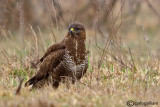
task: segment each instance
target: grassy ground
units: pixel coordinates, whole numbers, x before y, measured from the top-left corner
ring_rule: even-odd
[[[19,95],[15,95],[15,93],[19,84],[18,76],[24,78],[25,83],[36,71],[36,69],[31,68],[30,63],[37,55],[37,50],[34,36],[31,36],[25,39],[25,50],[22,45],[21,39],[7,36],[1,42],[1,47],[0,64],[1,62],[0,71],[0,107],[9,107],[13,106],[17,107],[23,107],[28,106],[33,107],[37,106],[41,107],[48,106],[52,107],[57,106],[62,106],[66,107],[75,106],[91,107],[95,106],[102,107],[106,106],[121,107],[127,106],[127,101],[131,100],[136,102],[150,102],[148,101],[156,102],[160,102],[160,87],[159,60],[156,54],[152,54],[143,55],[143,50],[140,56],[139,52],[132,50],[133,54],[125,53],[123,49],[113,51],[113,49],[120,48],[114,45],[114,48],[109,47],[107,51],[112,53],[112,56],[109,53],[103,56],[103,60],[100,67],[98,62],[100,58],[101,60],[102,51],[96,47],[94,40],[89,36],[87,38],[87,47],[90,51],[89,58],[89,67],[86,74],[82,79],[81,82],[76,83],[75,85],[71,85],[69,89],[66,86],[66,84],[61,84],[57,91],[50,86],[43,88],[45,89],[29,91],[29,88],[25,88],[22,83],[22,88]],[[53,43],[54,39],[50,36],[43,36],[38,36],[37,44],[39,57],[43,55],[44,51],[49,45]],[[103,41],[100,37],[98,44],[102,47],[104,46]],[[57,37],[57,41],[60,41],[63,37]],[[62,32],[55,35],[63,35],[66,34]],[[123,60],[124,64],[120,63],[119,60]],[[132,67],[130,63],[134,63],[134,68]],[[86,35],[92,35],[92,33],[89,33]],[[114,55],[118,59],[115,60]],[[43,37],[43,41],[41,38]],[[127,42],[123,42],[127,44]],[[119,58],[120,54],[121,58]],[[141,105],[142,107],[144,103]]]
[[[154,104],[153,106],[160,106],[160,71],[159,42],[160,38],[159,33],[159,19],[146,5],[142,6],[148,8],[142,8],[138,15],[133,18],[130,14],[119,29],[117,33],[114,31],[109,35],[105,28],[102,27],[102,31],[108,39],[101,36],[96,33],[94,28],[87,29],[87,33],[86,48],[90,51],[89,56],[89,66],[86,74],[80,81],[73,85],[68,89],[65,84],[60,84],[60,86],[56,91],[50,86],[45,87],[44,89],[29,91],[29,87],[24,87],[24,83],[31,77],[32,77],[37,70],[31,67],[31,62],[33,62],[38,58],[42,56],[47,48],[52,44],[55,43],[53,32],[48,31],[44,32],[39,30],[35,31],[31,28],[28,30],[32,33],[29,35],[25,35],[24,42],[20,35],[13,32],[7,31],[1,31],[3,36],[0,41],[0,107],[55,107],[59,106],[68,107],[72,106],[79,107],[122,107],[127,106],[127,102],[131,100],[135,102],[135,106],[140,106],[138,107]],[[67,31],[66,32],[60,29],[54,31],[57,41],[61,41]],[[19,77],[24,79],[20,93],[17,95],[15,94],[20,82]],[[119,25],[123,19],[120,15],[115,23]],[[112,12],[115,14],[117,15],[117,12]],[[132,106],[132,102],[128,103]],[[28,29],[24,29],[27,31]]]

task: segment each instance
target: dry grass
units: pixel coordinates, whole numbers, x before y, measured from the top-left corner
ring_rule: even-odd
[[[10,39],[3,40],[1,49],[1,53],[0,80],[1,84],[0,85],[0,106],[47,106],[109,106],[126,106],[126,102],[129,100],[138,101],[160,101],[160,97],[159,93],[160,87],[159,60],[157,56],[150,55],[146,57],[144,56],[138,56],[134,53],[131,54],[134,58],[134,63],[135,69],[132,68],[132,60],[131,55],[128,50],[126,53],[123,49],[119,50],[112,50],[118,48],[116,45],[109,45],[107,53],[104,57],[100,68],[98,63],[102,53],[100,49],[96,47],[91,37],[88,37],[87,42],[87,47],[89,43],[90,44],[89,48],[90,52],[89,57],[89,67],[86,75],[82,78],[81,82],[76,83],[75,85],[71,85],[70,89],[67,88],[65,84],[61,84],[58,90],[51,89],[51,85],[40,90],[29,91],[29,88],[25,88],[22,84],[21,92],[16,96],[15,93],[19,84],[19,77],[24,78],[24,82],[30,78],[36,70],[30,67],[30,62],[37,56],[33,54],[36,52],[36,48],[34,44],[35,38],[26,40],[25,45],[25,51],[20,45],[19,39],[14,41]],[[45,43],[43,43],[39,37],[38,41],[39,47],[39,51],[40,57],[43,53],[43,48],[45,47],[43,44],[48,44],[46,47],[51,44],[52,44],[50,37],[43,35]],[[98,38],[99,42],[97,44],[101,44],[100,38]],[[59,36],[58,41],[62,38]],[[119,60],[123,60],[120,64]],[[97,53],[99,51],[100,55]],[[88,42],[90,39],[90,43]],[[118,55],[120,52],[120,56]]]
[[[52,44],[59,41],[64,37],[66,32],[67,32],[66,27],[60,28],[58,24],[61,26],[63,21],[58,23],[50,21],[51,24],[45,23],[46,28],[36,27],[32,27],[32,23],[28,28],[21,23],[20,32],[13,32],[0,26],[1,41],[0,50],[0,107],[13,107],[11,106],[20,107],[53,107],[61,106],[68,107],[72,106],[91,107],[122,107],[127,106],[127,101],[132,100],[136,102],[146,102],[151,101],[160,103],[160,76],[159,35],[159,19],[156,10],[149,9],[147,6],[148,0],[146,4],[144,3],[140,11],[135,15],[127,13],[128,11],[124,0],[115,5],[116,8],[109,13],[110,15],[107,24],[102,22],[102,26],[98,25],[99,19],[95,16],[92,20],[91,28],[89,23],[84,23],[87,29],[87,35],[86,46],[89,51],[89,66],[86,74],[80,81],[73,85],[72,84],[68,90],[67,85],[62,83],[58,89],[59,90],[55,90],[50,86],[48,86],[43,89],[29,91],[29,88],[25,88],[23,83],[33,76],[36,71],[37,70],[31,67],[31,62],[35,63],[39,57],[43,55],[46,49]],[[102,13],[96,10],[96,15],[101,15],[97,17],[103,18]],[[21,89],[19,85],[23,81]],[[83,17],[87,17],[85,13]],[[23,14],[21,18],[23,22]],[[88,16],[84,22],[88,20]],[[71,18],[66,19],[71,21]],[[47,28],[49,30],[42,30]],[[152,16],[150,18],[146,16]],[[158,104],[153,106],[159,106]],[[154,8],[150,5],[151,8]]]

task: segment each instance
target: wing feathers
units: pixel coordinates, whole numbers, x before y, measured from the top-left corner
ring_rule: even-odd
[[[60,63],[63,58],[63,57],[65,53],[64,49],[62,50],[60,50],[53,52],[47,56],[41,64],[40,68],[37,74],[38,75],[36,75],[24,84],[26,85],[24,86],[28,86],[33,84],[33,85],[37,83],[39,81],[43,79],[44,79],[48,78],[49,74],[54,71],[54,70]]]
[[[40,60],[41,63],[44,59],[46,57],[51,53],[58,50],[65,49],[65,46],[63,44],[59,43],[55,44],[49,47],[44,55]]]

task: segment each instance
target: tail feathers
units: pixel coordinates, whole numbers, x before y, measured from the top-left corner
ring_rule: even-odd
[[[33,85],[37,83],[39,81],[48,77],[50,75],[46,74],[48,75],[39,75],[41,74],[37,75],[32,78],[25,83],[25,87],[33,84]]]
[[[25,83],[25,87],[33,84],[36,83],[37,79],[36,78],[38,77],[35,76],[29,80]]]

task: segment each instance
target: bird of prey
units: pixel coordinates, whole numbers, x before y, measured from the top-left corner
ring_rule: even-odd
[[[44,87],[45,84],[49,85],[50,83],[54,88],[58,88],[60,82],[65,78],[70,78],[72,83],[75,83],[75,81],[80,80],[82,76],[86,73],[88,66],[88,59],[86,50],[85,46],[86,34],[85,29],[81,24],[77,23],[72,23],[74,24],[69,25],[67,34],[65,38],[60,42],[53,45],[49,47],[44,55],[40,60],[40,66],[38,71],[36,75],[26,82],[25,85],[26,86],[32,85],[32,89],[35,89]]]

